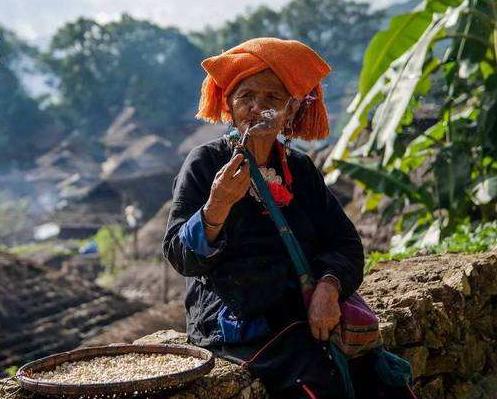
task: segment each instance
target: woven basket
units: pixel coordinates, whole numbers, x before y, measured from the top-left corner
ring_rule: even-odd
[[[149,395],[163,390],[177,388],[206,374],[214,367],[214,358],[211,352],[205,349],[187,345],[167,344],[163,345],[119,345],[85,348],[53,355],[28,363],[19,369],[16,376],[22,388],[41,395],[71,398],[104,398],[116,395],[117,397]],[[153,354],[169,354],[191,356],[204,360],[201,364],[188,370],[159,376],[151,378],[119,382],[86,384],[70,384],[47,382],[43,382],[32,378],[33,373],[53,370],[62,363],[86,360],[101,356],[115,356],[130,353]]]

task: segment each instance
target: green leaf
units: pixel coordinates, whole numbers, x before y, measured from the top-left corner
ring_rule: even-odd
[[[368,118],[368,112],[384,98],[383,93],[390,89],[387,81],[393,81],[392,85],[395,87],[400,76],[404,78],[403,83],[413,78],[410,73],[406,75],[405,67],[412,55],[412,51],[406,52],[408,48],[414,45],[429,25],[431,20],[431,12],[424,11],[393,18],[389,30],[378,33],[370,44],[365,56],[359,84],[359,92],[347,111],[354,112],[326,161],[323,168],[330,182],[336,181],[340,173],[339,169],[335,169],[333,161],[346,159],[348,155],[348,146],[359,134],[366,125]],[[438,60],[434,59],[427,63],[423,73],[418,73],[415,81],[421,85],[413,84],[411,95],[414,90],[418,90],[422,93],[429,86],[428,75],[437,69],[440,65]],[[377,132],[371,134],[367,143],[354,154],[368,155],[377,137]],[[393,145],[394,137],[389,136],[385,133],[381,140],[388,142],[388,152],[393,151]],[[429,4],[441,3],[436,7],[444,7],[461,1],[429,2]],[[406,93],[400,93],[401,106],[408,101]],[[399,36],[398,40],[390,41],[390,35]],[[434,36],[439,31],[437,30],[429,35]],[[401,116],[395,115],[400,121],[403,111]],[[452,10],[448,15],[453,17]],[[424,28],[419,30],[420,25]],[[418,27],[411,26],[412,23]],[[444,27],[441,23],[440,29]]]
[[[496,66],[492,64],[486,60],[484,60],[480,62],[480,70],[484,79],[486,80],[487,79],[491,76],[496,74],[497,70]]]
[[[397,16],[391,19],[390,24],[387,30],[381,31],[374,36],[365,52],[363,64],[359,80],[359,92],[363,97],[373,87],[375,83],[386,70],[390,67],[391,63],[407,51],[410,47],[416,43],[430,23],[432,18],[431,12],[427,11],[421,11]]]
[[[368,211],[372,211],[377,210],[379,204],[383,196],[382,194],[373,192],[369,192],[366,196],[363,207],[362,212]]]
[[[348,161],[336,160],[337,165],[340,170],[352,178],[364,183],[368,188],[378,193],[381,193],[393,198],[404,195],[415,203],[421,203],[431,209],[433,202],[429,193],[424,188],[416,186],[409,180],[409,176],[397,170],[392,171],[388,171]]]
[[[436,70],[440,67],[441,63],[438,58],[434,57],[429,60],[424,66],[422,75],[417,84],[415,90],[415,94],[418,94],[424,96],[428,93],[431,87],[430,76],[435,73]]]
[[[471,157],[467,147],[462,144],[450,143],[438,152],[437,157],[433,165],[434,174],[438,189],[439,199],[439,207],[453,211],[457,211],[458,207],[464,203],[465,191],[471,182]]]
[[[330,154],[325,161],[323,167],[324,172],[328,174],[327,178],[330,184],[336,181],[340,173],[340,170],[335,168],[335,164],[334,161],[344,159],[348,156],[348,144],[354,140],[362,130],[367,123],[367,115],[370,108],[376,103],[380,101],[382,97],[381,93],[384,88],[384,77],[381,77],[357,106],[354,113],[347,124],[344,128],[340,137]],[[359,94],[353,101],[360,100]]]
[[[426,2],[425,0],[425,5],[424,9],[433,13],[441,13],[445,12],[448,7],[456,7],[460,5],[462,1],[463,0],[427,0]]]
[[[447,23],[457,17],[466,5],[466,1],[457,8],[450,9],[444,14],[438,17],[434,17],[433,21],[416,43],[408,53],[405,64],[401,66],[400,71],[393,81],[386,99],[377,110],[373,119],[373,130],[371,134],[372,138],[377,139],[377,148],[384,148],[383,165],[386,165],[393,153],[395,140],[397,135],[396,131],[417,85],[422,76],[422,71],[425,61],[427,53],[433,41],[443,30]]]
[[[412,156],[423,150],[430,148],[439,141],[444,138],[445,134],[446,125],[444,121],[440,121],[428,129],[422,134],[415,139],[406,147],[405,156]]]
[[[459,54],[459,59],[468,61],[472,63],[479,63],[485,56],[489,43],[488,39],[492,33],[492,25],[490,17],[491,13],[491,8],[490,1],[476,1],[472,7],[468,7],[470,12],[462,16],[457,28],[458,32],[468,36],[455,40],[454,45]],[[475,10],[475,13],[470,11]]]
[[[486,91],[482,97],[481,102],[477,128],[480,138],[481,136],[482,143],[485,153],[490,154],[494,157],[497,157],[497,136],[496,132],[497,128],[497,90]]]
[[[460,5],[463,0],[426,0],[422,10],[396,16],[391,19],[388,29],[379,32],[374,36],[365,52],[363,64],[359,80],[359,93],[363,96],[371,89],[377,80],[389,67],[392,62],[399,57],[418,41],[418,40],[432,21],[433,13],[442,13],[446,11],[448,7],[455,7]]]
[[[441,142],[445,135],[446,124],[442,121],[440,121],[434,125],[409,143],[402,158],[396,160],[395,166],[406,173],[419,167],[424,163],[428,156],[432,155],[434,150],[433,148]]]

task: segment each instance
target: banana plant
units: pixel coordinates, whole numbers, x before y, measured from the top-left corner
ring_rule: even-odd
[[[391,18],[389,28],[374,35],[365,53],[356,96],[347,111],[352,114],[338,141],[330,153],[324,165],[327,181],[332,184],[342,172],[364,185],[369,196],[385,195],[391,198],[391,207],[398,214],[406,213],[399,221],[397,228],[411,242],[425,242],[435,236],[440,239],[447,235],[465,218],[494,219],[497,196],[497,0],[427,0],[412,12]],[[419,106],[434,101],[439,103],[438,122],[423,131],[413,124],[414,114]]]

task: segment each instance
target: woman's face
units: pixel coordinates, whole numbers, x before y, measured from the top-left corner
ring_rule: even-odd
[[[261,114],[262,111],[272,109],[276,111],[280,117],[276,118],[276,128],[278,132],[283,130],[288,120],[291,120],[298,108],[294,102],[290,102],[290,106],[286,106],[291,99],[290,94],[280,80],[269,68],[256,74],[250,76],[241,81],[235,89],[228,95],[228,102],[233,118],[233,123],[237,129],[243,132],[248,128],[252,127],[263,120]]]

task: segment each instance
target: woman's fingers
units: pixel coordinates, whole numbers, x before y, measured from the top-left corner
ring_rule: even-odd
[[[226,167],[222,174],[220,178],[227,187],[237,187],[240,185],[240,181],[245,181],[249,175],[248,163],[246,162],[242,164],[244,161],[244,157],[242,154],[238,154],[234,157],[225,165]]]
[[[325,341],[329,339],[330,334],[339,322],[341,314],[338,298],[333,297],[328,290],[328,285],[322,285],[318,284],[313,294],[309,308],[308,315],[309,323],[314,337],[318,340]]]
[[[227,169],[231,164],[232,166],[234,162],[238,162],[239,158],[240,157],[238,156],[242,154],[236,154],[238,155],[236,156],[231,159],[226,163],[217,171],[215,176],[216,178],[219,177],[225,173]],[[236,170],[236,167],[235,168]]]
[[[334,328],[326,324],[311,324],[311,331],[313,335],[317,340],[324,341],[328,341]]]
[[[250,175],[248,168],[248,167],[244,169],[240,171],[240,172],[235,180],[236,187],[234,188],[237,192],[237,196],[240,198],[244,196],[250,186]]]
[[[311,321],[310,324],[312,335],[318,340],[323,341],[327,341],[330,336],[330,332],[333,330],[327,324],[323,322]]]
[[[320,328],[316,325],[312,323],[310,323],[310,326],[312,334],[315,339],[320,340],[321,335]]]
[[[224,201],[230,204],[236,202],[244,196],[250,185],[250,178],[249,167],[247,162],[244,163],[244,158],[243,154],[236,154],[233,158],[220,168],[216,174],[213,184],[215,197]]]
[[[250,175],[248,163],[246,162],[242,164],[245,158],[243,154],[237,154],[217,171],[211,186],[211,193],[210,195],[213,200],[224,204],[228,207],[240,200],[246,193],[250,185]]]
[[[244,159],[244,155],[242,154],[237,154],[226,164],[226,168],[224,172],[228,176],[232,177],[235,172],[238,168]]]
[[[246,162],[242,164],[240,168],[236,170],[232,177],[233,179],[237,178],[241,178],[249,175],[249,171],[248,162],[247,164]]]
[[[217,178],[224,173],[224,172],[226,168],[227,164],[223,165],[216,173],[215,178]]]

